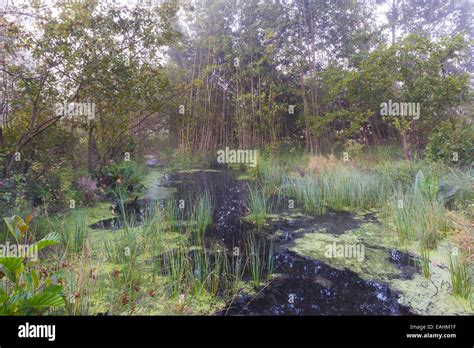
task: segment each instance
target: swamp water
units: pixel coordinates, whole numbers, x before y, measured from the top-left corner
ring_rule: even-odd
[[[248,186],[246,181],[238,180],[225,171],[192,171],[171,173],[163,179],[160,185],[173,189],[171,195],[176,201],[183,199],[187,205],[193,198],[208,194],[214,207],[213,223],[205,232],[203,240],[206,245],[225,247],[230,259],[235,248],[246,249],[245,237],[253,233],[268,246],[271,242],[272,277],[251,295],[243,293],[235,297],[218,315],[406,315],[418,313],[403,301],[403,295],[390,287],[390,280],[409,280],[419,275],[416,259],[409,253],[374,243],[372,239],[359,236],[353,233],[365,226],[371,226],[378,223],[373,214],[358,215],[348,212],[330,212],[320,216],[310,216],[281,209],[270,216],[262,230],[257,232],[245,218]],[[364,260],[341,258],[328,259],[327,251],[328,245],[364,243]],[[153,200],[146,198],[125,204],[124,209],[127,215],[132,215],[136,225],[142,221]],[[98,222],[90,227],[99,229],[112,229],[120,227],[119,217]],[[266,247],[262,258],[267,257],[270,248]],[[165,198],[159,204],[165,204]],[[244,279],[249,280],[248,274]]]

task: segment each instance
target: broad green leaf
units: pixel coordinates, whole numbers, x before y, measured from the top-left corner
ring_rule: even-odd
[[[45,291],[40,294],[35,295],[28,300],[27,301],[28,306],[36,308],[51,307],[61,307],[65,306],[65,301],[61,294],[57,293],[57,291],[52,290],[50,291]]]
[[[0,264],[2,264],[4,268],[5,269],[11,272],[15,272],[21,267],[22,263],[22,258],[18,257],[0,257]]]
[[[58,244],[60,240],[60,238],[58,234],[54,232],[49,234],[39,241],[35,243],[31,246],[29,250],[31,253],[35,253],[44,248],[48,246]]]
[[[20,217],[15,215],[9,218],[5,218],[3,219],[5,224],[6,224],[8,230],[12,235],[18,243],[21,237],[21,232],[19,228],[16,226],[20,226],[24,225],[24,220]]]

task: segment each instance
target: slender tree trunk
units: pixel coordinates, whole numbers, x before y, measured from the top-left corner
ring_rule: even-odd
[[[409,148],[408,138],[407,134],[407,130],[402,130],[401,134],[405,160],[410,160],[412,159],[412,155]]]
[[[88,163],[88,172],[91,173],[93,172],[95,163],[94,162],[94,140],[93,127],[92,123],[90,123],[88,133],[88,157],[87,155]]]

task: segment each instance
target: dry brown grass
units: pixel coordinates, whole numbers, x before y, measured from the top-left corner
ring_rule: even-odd
[[[334,171],[343,166],[345,167],[349,166],[354,167],[354,163],[350,160],[345,162],[341,159],[335,158],[337,157],[332,154],[326,156],[318,155],[310,156],[309,163],[306,169],[307,172],[316,175],[321,174],[321,173]]]
[[[448,211],[447,214],[450,223],[453,229],[453,239],[456,244],[463,250],[467,257],[470,262],[474,262],[474,222],[464,215],[457,212],[452,211]]]

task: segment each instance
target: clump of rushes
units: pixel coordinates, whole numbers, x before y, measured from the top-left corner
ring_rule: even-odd
[[[197,199],[197,203],[195,203],[195,208],[191,220],[192,225],[192,229],[197,233],[197,237],[201,238],[208,226],[212,224],[213,210],[210,195],[207,193]]]
[[[420,249],[420,254],[421,258],[420,263],[422,272],[425,278],[429,279],[431,276],[430,269],[429,250],[422,245],[424,244],[421,244]]]
[[[192,266],[190,265],[190,261],[183,247],[179,247],[179,248],[167,251],[161,255],[160,260],[162,264],[161,269],[163,273],[168,279],[167,285],[168,291],[171,296],[176,296],[183,292],[186,288],[187,279],[189,274],[192,273]]]
[[[122,229],[118,230],[113,234],[112,238],[106,238],[104,235],[103,239],[105,250],[109,261],[118,264],[128,264],[134,261],[139,253],[139,246],[138,235],[137,231],[133,228],[126,227]]]
[[[164,251],[166,247],[165,238],[165,234],[167,227],[165,220],[165,215],[160,206],[156,205],[151,211],[153,215],[149,218],[148,218],[143,226],[143,234],[144,238],[143,247],[143,252],[145,255],[150,254],[155,257],[159,255]],[[152,268],[152,274],[154,279],[159,272],[156,267],[156,262]]]
[[[262,281],[266,280],[271,275],[273,267],[273,244],[271,241],[267,251],[265,241],[261,238],[256,239],[254,233],[250,232],[246,235],[245,239],[247,254],[247,260],[246,262],[249,274],[253,285],[257,287],[261,285]]]
[[[441,238],[443,232],[447,231],[447,221],[445,213],[444,203],[436,198],[436,180],[424,181],[421,175],[418,173],[413,189],[406,193],[398,194],[397,200],[393,209],[393,219],[399,239],[402,244],[408,241],[416,239],[422,243],[424,248],[430,249],[434,249]]]
[[[178,228],[180,219],[182,215],[181,209],[178,206],[178,202],[174,199],[170,198],[166,203],[166,221],[167,229],[171,230],[175,228]]]
[[[192,262],[192,276],[189,278],[193,280],[191,286],[194,294],[199,295],[204,291],[206,291],[215,297],[221,289],[225,289],[229,283],[228,278],[230,276],[226,258],[222,251],[218,250],[207,250],[204,246],[200,249],[196,249],[191,252],[192,256],[191,258]]]
[[[61,239],[65,248],[68,252],[77,253],[82,252],[88,228],[86,221],[86,215],[82,212],[76,212],[75,215],[74,223],[70,225],[63,225],[63,231],[61,235]]]
[[[262,190],[268,195],[278,194],[280,192],[281,188],[286,176],[282,168],[275,164],[269,161],[260,161],[258,169],[258,179],[262,186]]]
[[[318,183],[314,178],[307,177],[305,178],[287,179],[285,185],[285,189],[289,197],[294,197],[301,206],[304,211],[310,213],[316,212],[322,214],[326,213],[326,204],[323,197],[321,187]]]
[[[337,210],[347,207],[358,209],[367,209],[378,205],[386,199],[392,191],[393,187],[392,183],[384,179],[383,175],[378,175],[353,168],[342,167],[338,166],[332,171],[323,172],[317,179],[319,184],[322,188],[321,192],[322,196],[321,200],[330,207]]]
[[[264,192],[260,190],[255,186],[249,186],[249,198],[248,203],[249,217],[252,222],[256,225],[259,230],[263,227],[268,210],[267,205],[267,197]]]
[[[393,191],[393,184],[382,176],[364,172],[354,168],[349,169],[343,166],[336,166],[330,171],[320,171],[317,176],[306,175],[303,177],[290,178],[286,177],[282,180],[284,189],[286,194],[291,197],[295,197],[303,209],[307,212],[316,212],[322,214],[326,213],[328,207],[337,210],[345,208],[364,209],[375,207],[386,199]]]
[[[455,252],[449,254],[449,267],[451,282],[452,287],[454,295],[461,297],[465,299],[468,299],[471,293],[472,285],[469,278],[468,272],[468,268],[469,264],[468,259],[461,253]]]

